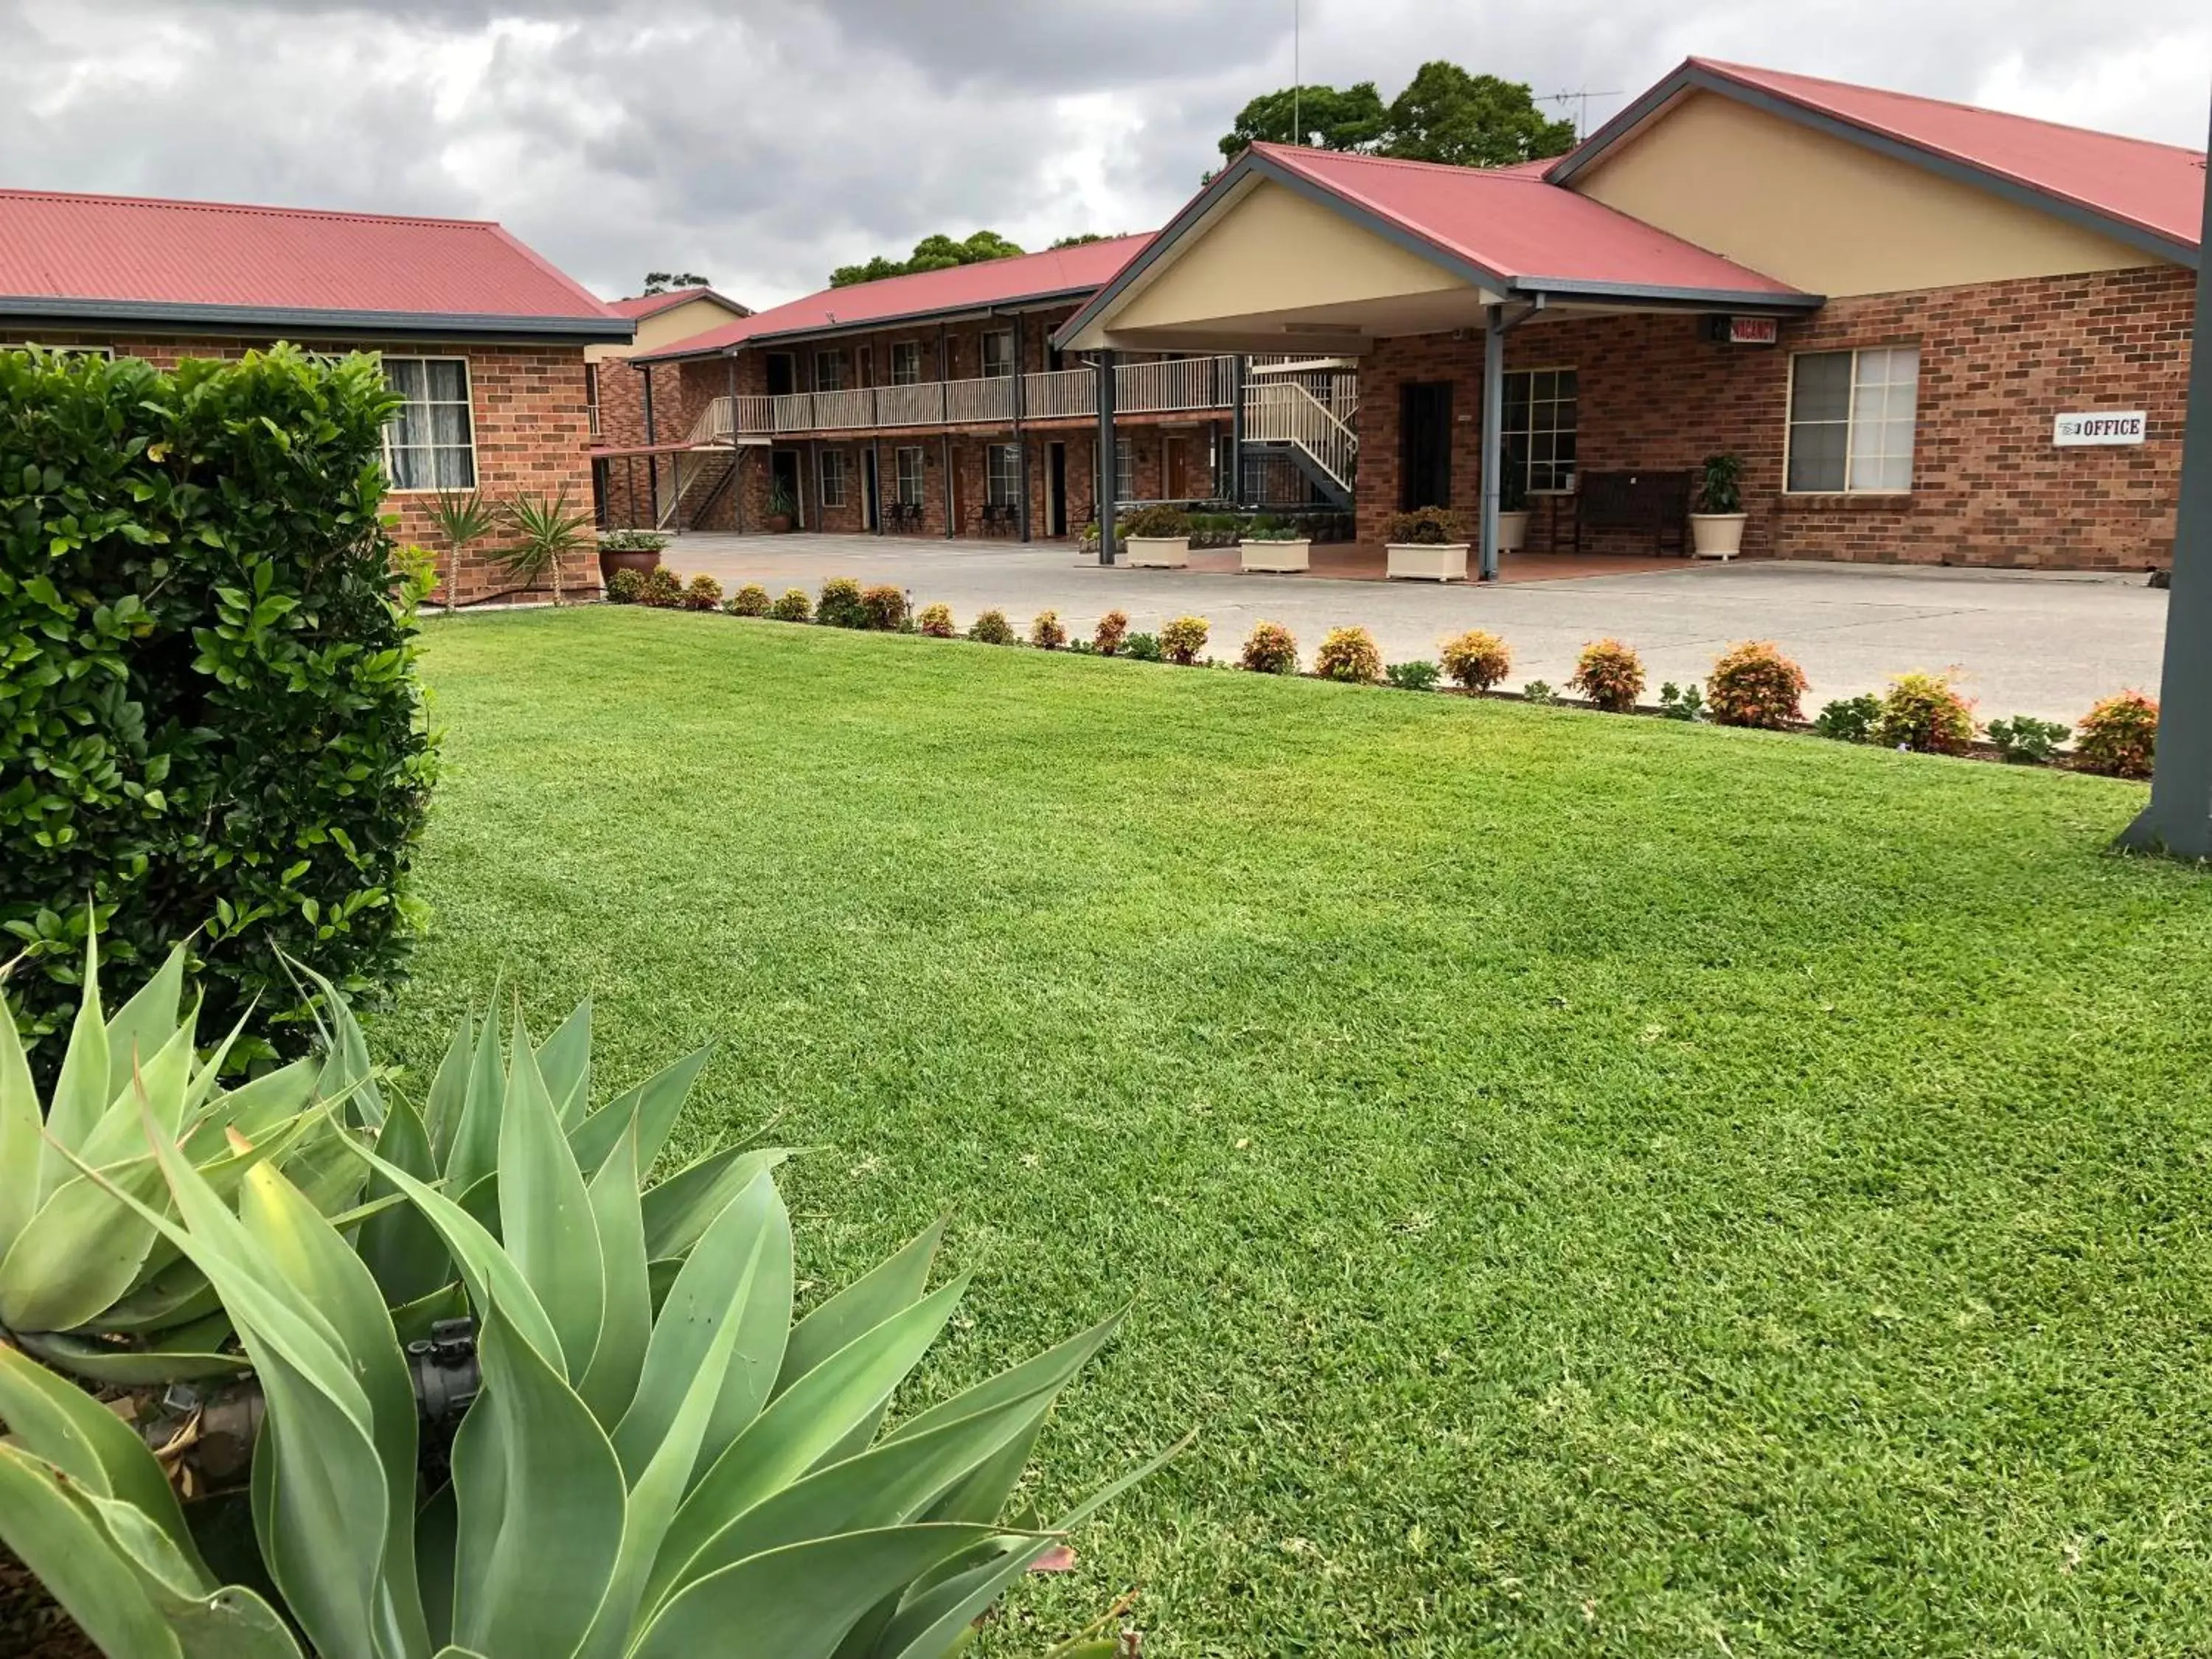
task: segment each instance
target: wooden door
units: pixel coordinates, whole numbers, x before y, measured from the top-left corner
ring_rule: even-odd
[[[1177,501],[1191,499],[1188,438],[1170,435],[1163,440],[1163,499]]]

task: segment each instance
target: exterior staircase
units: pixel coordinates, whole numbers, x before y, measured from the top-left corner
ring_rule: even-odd
[[[1244,399],[1243,477],[1247,499],[1262,505],[1297,505],[1291,496],[1297,482],[1340,511],[1351,508],[1358,445],[1354,424],[1358,399],[1357,375],[1325,364],[1289,362],[1259,365],[1247,380]]]

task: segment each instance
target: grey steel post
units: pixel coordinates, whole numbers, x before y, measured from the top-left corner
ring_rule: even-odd
[[[743,449],[739,443],[738,421],[736,403],[738,380],[737,358],[732,355],[727,357],[726,386],[730,405],[731,489],[732,528],[734,532],[741,532],[743,529]]]
[[[1480,580],[1494,581],[1499,574],[1498,544],[1503,447],[1502,436],[1504,349],[1507,325],[1503,304],[1487,307],[1485,345],[1480,463]]]
[[[945,511],[945,538],[950,539],[955,535],[954,507],[953,452],[951,434],[941,434],[941,462],[944,481]]]
[[[942,457],[945,477],[945,526],[944,534],[946,539],[952,539],[957,533],[954,516],[955,497],[952,445],[950,432],[943,434]],[[949,373],[948,326],[941,322],[938,331],[937,354],[939,413],[941,424],[946,416],[945,386]]]
[[[2160,685],[2155,767],[2148,805],[2120,837],[2121,844],[2192,860],[2212,858],[2212,259],[2200,246],[2186,419]],[[2212,234],[2212,173],[2207,173],[2205,230]]]
[[[647,445],[651,447],[656,441],[653,370],[649,364],[643,368],[642,410]],[[658,475],[659,456],[649,453],[647,457],[648,490],[648,527],[658,527],[659,521],[658,505],[659,489]]]
[[[1099,563],[1109,567],[1116,562],[1115,508],[1115,447],[1116,353],[1108,349],[1096,353],[1097,399],[1098,420],[1097,510],[1099,526]]]
[[[1244,505],[1244,459],[1246,439],[1246,418],[1245,415],[1247,357],[1242,354],[1233,356],[1231,370],[1231,453],[1229,466],[1230,486],[1225,497],[1240,508]]]
[[[872,437],[869,488],[870,496],[869,511],[873,521],[873,531],[878,537],[885,533],[883,494],[883,471],[881,465],[881,438],[879,431]]]
[[[1017,311],[1012,319],[1013,364],[1014,380],[1012,390],[1012,428],[1018,459],[1018,534],[1020,542],[1027,543],[1031,540],[1030,456],[1024,423],[1025,410],[1025,333],[1024,315]]]

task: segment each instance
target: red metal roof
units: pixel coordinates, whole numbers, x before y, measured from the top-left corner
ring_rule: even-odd
[[[694,300],[703,298],[712,299],[744,315],[750,309],[706,285],[694,285],[665,291],[658,294],[620,298],[605,302],[609,310],[637,322]]]
[[[629,359],[637,363],[675,358],[716,355],[744,342],[951,314],[1060,295],[1086,295],[1110,278],[1152,236],[1144,233],[1031,254],[825,289]]]
[[[380,319],[481,323],[627,338],[625,320],[495,223],[195,202],[0,190],[0,313],[112,317],[118,320],[343,321]]]
[[[1484,168],[1405,161],[1261,143],[1251,149],[1259,158],[1302,179],[1508,284],[1534,289],[1547,280],[1646,291],[1796,296],[1799,290],[1571,191],[1554,186],[1525,167]]]

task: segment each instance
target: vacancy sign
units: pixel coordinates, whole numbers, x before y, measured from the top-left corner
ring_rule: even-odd
[[[2063,413],[2055,416],[2052,442],[2058,447],[2109,446],[2138,446],[2147,441],[2147,412],[2135,411]]]

